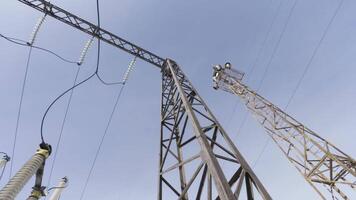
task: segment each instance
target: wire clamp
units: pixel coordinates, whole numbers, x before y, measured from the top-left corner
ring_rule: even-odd
[[[46,158],[48,158],[52,151],[52,149],[51,145],[50,145],[46,143],[41,143],[39,146],[41,147],[37,150],[36,154],[39,154],[45,157]]]

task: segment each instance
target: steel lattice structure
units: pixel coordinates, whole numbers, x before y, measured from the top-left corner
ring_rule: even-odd
[[[44,0],[18,0],[21,2],[32,7],[69,25],[119,48],[160,68],[161,68],[162,76],[161,136],[160,147],[158,199],[186,199],[197,198],[231,200],[244,198],[249,200],[258,199],[271,200],[270,196],[266,190],[209,109],[177,64],[169,59],[165,60],[158,56],[90,23]]]
[[[158,67],[162,66],[164,62],[164,59],[120,37],[93,24],[65,10],[54,5],[49,2],[42,0],[18,0],[21,2],[36,9],[54,18],[71,26],[110,44],[127,52],[148,62]]]
[[[273,140],[283,152],[288,159],[303,176],[308,183],[312,186],[323,199],[349,199],[345,191],[353,191],[356,187],[356,161],[338,148],[293,118],[276,106],[249,88],[241,82],[243,73],[237,71],[228,66],[224,68],[218,65],[214,69],[213,80],[215,85],[215,89],[221,88],[223,90],[236,95],[240,97],[243,102],[251,112]]]
[[[226,133],[192,85],[176,63],[168,59],[162,69],[162,100],[161,115],[162,119],[161,126],[160,159],[159,166],[159,199],[163,199],[163,183],[180,199],[187,199],[189,198],[200,199],[204,197],[208,199],[217,199],[213,196],[214,190],[221,199],[235,199],[239,198],[243,183],[245,182],[247,199],[254,199],[254,190],[257,191],[262,199],[272,199]],[[225,178],[230,174],[222,169],[222,162],[228,162],[232,163],[231,169],[233,170],[229,177],[229,181]],[[187,177],[186,166],[192,163],[195,159],[199,161],[192,168],[192,173],[191,177]],[[193,182],[197,182],[196,190],[190,189]],[[187,147],[190,145],[199,145],[200,148],[196,149]],[[174,182],[180,182],[179,187],[174,187]],[[168,177],[167,173],[174,173],[177,175]],[[211,187],[213,181],[215,184],[215,189]],[[166,161],[171,157],[170,162]],[[204,190],[206,194],[202,194]]]

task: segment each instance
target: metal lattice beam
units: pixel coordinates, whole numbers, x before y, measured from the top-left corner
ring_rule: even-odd
[[[158,199],[187,199],[191,198],[198,199],[220,199],[225,200],[244,199],[253,200],[255,195],[265,200],[271,200],[270,196],[226,133],[176,63],[168,58],[166,61],[152,53],[143,49],[64,10],[43,0],[18,0],[61,21],[102,40],[161,68],[162,76],[161,134],[159,168],[159,176]],[[246,189],[242,189],[244,185]]]
[[[215,69],[213,78],[216,90],[218,88],[239,96],[243,102],[277,145],[283,152],[287,158],[296,168],[300,172],[304,178],[317,192],[323,199],[340,199],[348,200],[346,193],[348,190],[350,194],[356,187],[356,161],[337,147],[314,132],[270,102],[249,88],[241,82],[243,74],[233,69],[218,66],[213,69]]]
[[[263,199],[271,199],[268,193],[219,123],[202,99],[175,62],[168,59],[162,70],[162,93],[161,122],[160,160],[159,165],[159,190],[158,199],[172,199],[172,197],[168,196],[170,192],[180,199],[187,199],[191,198],[196,199],[216,199],[231,200],[240,198],[253,199],[256,194]],[[245,184],[246,190],[240,190]],[[242,195],[242,191],[247,192]]]
[[[117,36],[112,33],[101,28],[65,10],[54,5],[49,2],[42,0],[19,0],[19,1],[40,11],[56,19],[69,25],[86,33],[102,40],[109,44],[119,48],[160,68],[164,64],[164,59],[132,43]]]

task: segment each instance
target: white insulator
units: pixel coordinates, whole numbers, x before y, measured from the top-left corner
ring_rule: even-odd
[[[30,160],[26,162],[23,166],[9,181],[0,191],[0,199],[3,200],[13,200],[22,189],[29,180],[43,164],[45,160],[48,155],[48,150],[46,156],[43,150],[41,148],[41,150],[37,152],[34,156],[32,156]]]
[[[33,45],[34,42],[36,38],[38,33],[41,26],[44,22],[46,17],[46,15],[44,15],[40,17],[37,22],[32,32],[28,43],[29,45]]]
[[[129,64],[129,65],[123,77],[123,80],[122,81],[124,85],[128,79],[130,73],[133,69],[136,61],[136,56]]]
[[[68,184],[68,180],[67,177],[65,177],[61,179],[59,183],[53,190],[53,192],[50,198],[48,199],[51,200],[59,200],[60,197],[64,189],[65,188],[66,188]]]
[[[0,169],[2,169],[8,161],[9,160],[5,159],[5,157],[1,159],[0,162]]]
[[[93,42],[94,38],[95,37],[93,37],[89,39],[84,47],[82,52],[80,56],[77,64],[79,65],[83,64],[85,58],[87,53]]]

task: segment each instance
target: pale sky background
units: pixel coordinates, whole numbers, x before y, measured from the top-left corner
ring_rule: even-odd
[[[246,112],[244,107],[235,96],[221,91],[214,91],[211,86],[211,68],[213,64],[229,61],[237,68],[246,72],[250,70],[267,33],[280,0],[249,0],[193,1],[153,0],[149,1],[129,0],[101,0],[101,21],[102,27],[162,57],[168,57],[177,61],[234,141],[249,163],[254,163],[263,148],[268,135],[250,115],[240,133],[236,132]],[[100,154],[84,198],[88,200],[101,199],[156,199],[157,188],[160,112],[160,72],[156,67],[139,60],[124,92]],[[356,122],[356,44],[356,0],[345,0],[328,32],[288,110],[290,114],[353,157],[356,157],[354,126]],[[94,79],[75,90],[51,182],[52,187],[62,176],[68,176],[70,184],[63,194],[62,199],[78,199],[112,108],[120,86],[104,86]],[[340,0],[299,0],[273,59],[260,93],[275,104],[284,108],[325,28]],[[62,62],[52,55],[34,50],[30,65],[21,114],[14,165],[15,172],[34,153],[40,141],[39,134],[41,118],[46,108],[55,97],[72,85],[77,66]],[[0,150],[11,154],[20,95],[28,49],[0,39],[0,114]],[[282,154],[275,144],[271,142],[259,161],[253,168],[274,199],[305,200],[320,199]],[[47,18],[38,35],[36,45],[48,48],[71,60],[77,60],[89,36],[52,18]],[[0,34],[28,40],[34,26],[41,13],[17,1],[11,0],[2,0],[0,8]],[[247,84],[256,90],[276,44],[294,0],[282,0],[282,6],[258,61],[253,74],[246,74]],[[111,81],[120,80],[132,56],[103,42],[100,70],[104,79]],[[46,121],[44,134],[47,141],[54,146],[57,140],[69,96],[65,96],[51,111]],[[96,23],[95,1],[52,0],[51,2],[91,22]],[[84,79],[95,69],[96,55],[96,45],[92,45],[79,78]],[[35,181],[31,180],[17,199],[25,199]],[[53,160],[51,156],[47,161],[44,183],[48,181],[49,167]],[[9,175],[8,167],[0,184],[4,185]],[[232,111],[237,103],[236,112]]]

